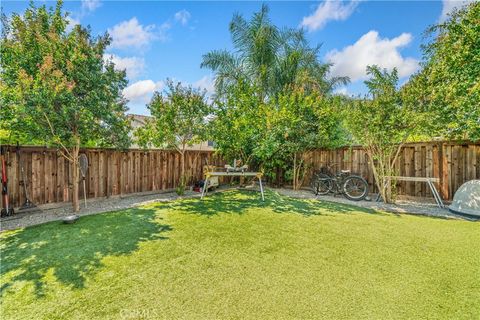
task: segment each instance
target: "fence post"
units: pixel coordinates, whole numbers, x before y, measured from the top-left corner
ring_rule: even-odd
[[[443,199],[446,200],[450,199],[449,192],[449,188],[448,183],[449,185],[448,166],[448,160],[446,156],[445,148],[446,146],[444,142],[442,142],[438,144],[438,153],[439,159],[438,163],[439,163],[440,192]]]

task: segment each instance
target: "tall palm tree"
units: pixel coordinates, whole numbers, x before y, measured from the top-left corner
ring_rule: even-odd
[[[299,86],[308,90],[315,90],[328,94],[337,84],[345,84],[350,80],[346,77],[328,78],[330,65],[320,62],[319,57],[320,46],[310,47],[303,31],[289,28],[280,29],[273,25],[268,17],[268,6],[262,5],[261,10],[254,14],[250,21],[245,20],[239,13],[234,15],[229,27],[235,52],[229,52],[225,50],[214,50],[204,55],[201,67],[210,69],[215,73],[217,94],[222,95],[228,87],[242,79],[255,84],[259,89],[258,95],[263,99],[275,95],[286,87],[293,86]]]
[[[273,69],[278,51],[281,44],[281,32],[271,22],[268,17],[268,7],[264,4],[260,11],[254,14],[251,20],[247,21],[239,14],[234,14],[229,26],[235,53],[231,53],[225,50],[212,51],[204,55],[201,67],[209,68],[216,73],[216,86],[219,93],[223,92],[228,85],[236,82],[242,78],[254,82],[261,90],[265,95],[269,90],[269,83],[272,77]]]

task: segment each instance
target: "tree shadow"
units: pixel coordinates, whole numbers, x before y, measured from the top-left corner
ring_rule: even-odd
[[[106,256],[114,256],[125,255],[137,250],[140,242],[158,239],[167,239],[162,233],[172,230],[170,226],[161,223],[161,218],[157,217],[155,209],[137,208],[104,214],[81,217],[75,224],[64,224],[60,222],[55,222],[4,233],[0,239],[1,259],[0,274],[4,280],[0,289],[1,296],[13,285],[17,282],[26,281],[33,282],[37,297],[44,296],[47,284],[43,278],[52,271],[56,280],[73,288],[83,288],[87,278],[99,270],[102,266],[102,258]]]
[[[366,208],[358,206],[315,199],[303,199],[284,196],[271,192],[275,195],[270,199],[273,212],[284,213],[290,212],[297,213],[307,216],[314,215],[323,215],[346,214],[356,213],[377,214],[384,214],[384,213],[370,208]]]
[[[167,206],[188,213],[201,215],[212,216],[223,213],[244,214],[248,209],[255,208],[268,208],[276,213],[294,213],[306,216],[317,215],[328,215],[352,213],[384,214],[373,209],[344,204],[317,200],[299,199],[281,195],[276,192],[268,190],[265,193],[265,201],[261,201],[260,195],[255,192],[244,190],[236,190],[234,191],[224,191],[209,195],[201,199],[186,199],[166,204],[160,204],[160,206]]]

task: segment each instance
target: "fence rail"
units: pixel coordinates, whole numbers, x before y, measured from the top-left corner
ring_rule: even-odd
[[[143,150],[137,149],[124,152],[111,149],[87,149],[80,150],[88,156],[89,165],[86,181],[86,190],[87,198],[106,197],[142,192],[167,190],[176,188],[180,174],[180,156],[176,151],[160,150]],[[72,165],[61,156],[57,149],[37,147],[21,147],[17,150],[16,146],[7,146],[6,158],[8,165],[8,185],[11,201],[16,208],[26,201],[22,183],[26,183],[29,199],[38,204],[72,201]],[[405,145],[396,163],[397,174],[401,176],[416,177],[430,177],[439,178],[438,189],[445,200],[451,199],[456,190],[465,182],[472,179],[480,179],[480,142],[431,142],[429,143],[414,143]],[[326,165],[338,163],[338,169],[348,169],[365,177],[372,191],[376,190],[372,173],[366,153],[359,147],[331,150],[315,150],[308,155],[306,160],[312,171]],[[192,181],[202,178],[203,164],[223,166],[225,162],[210,151],[187,151],[185,165]],[[430,190],[426,184],[418,182],[400,181],[397,187],[397,194],[418,197],[431,197]],[[80,198],[83,198],[83,187],[79,181]],[[304,185],[308,185],[310,176],[308,174]]]
[[[82,149],[80,153],[85,153],[89,161],[88,171],[86,178],[86,192],[87,198],[107,197],[132,193],[168,190],[177,187],[180,175],[180,156],[178,152],[166,150],[129,150],[125,152],[111,149]],[[36,204],[42,204],[72,201],[72,166],[55,148],[25,147],[7,146],[6,158],[8,166],[8,188],[11,201],[14,207],[21,206],[25,200],[25,194],[22,183],[26,183],[29,198]],[[187,151],[185,158],[186,172],[190,173],[191,181],[201,179],[204,164],[223,165],[223,161],[210,151]],[[83,184],[79,181],[80,199],[83,198]]]

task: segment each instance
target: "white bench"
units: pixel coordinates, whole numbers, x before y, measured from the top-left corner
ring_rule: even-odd
[[[440,179],[439,178],[427,177],[418,177],[396,176],[388,176],[387,178],[393,179],[397,181],[418,182],[426,182],[429,187],[434,198],[437,204],[440,208],[444,208],[445,206],[442,200],[440,195],[435,186],[434,183],[439,183]],[[380,193],[378,197],[377,196],[377,201],[378,201],[380,197]]]

